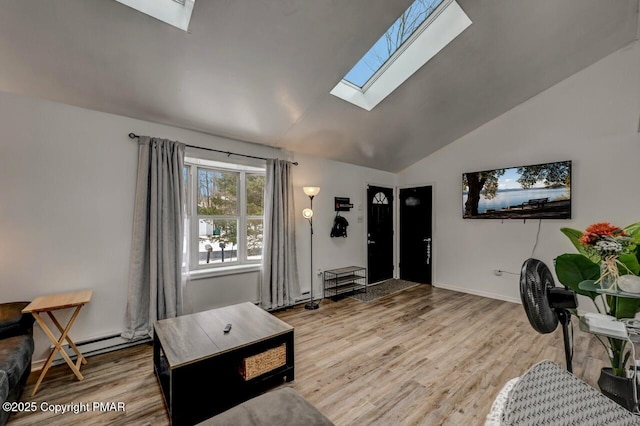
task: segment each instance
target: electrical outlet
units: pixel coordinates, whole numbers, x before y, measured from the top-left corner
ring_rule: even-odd
[[[502,276],[502,271],[497,269],[495,270],[493,270],[494,275],[497,276]]]

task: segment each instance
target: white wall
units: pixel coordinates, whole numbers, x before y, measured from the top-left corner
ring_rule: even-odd
[[[546,220],[542,222],[539,244],[534,255],[553,268],[552,260],[559,254],[576,251],[559,230],[562,226],[581,229],[594,222],[606,220],[622,227],[640,220],[639,183],[640,135],[638,131],[640,112],[640,43],[635,42],[520,105],[401,172],[398,177],[400,185],[435,183],[434,283],[438,286],[515,301],[519,300],[518,277],[514,275],[493,276],[492,270],[501,269],[518,273],[524,260],[531,256],[538,227],[538,221],[462,220],[461,173],[489,169],[567,160],[573,160],[573,216],[572,220]]]
[[[317,186],[321,188],[320,193],[313,199],[313,224],[314,228],[313,243],[314,299],[322,293],[321,277],[317,277],[317,271],[353,265],[367,267],[366,242],[366,185],[371,184],[393,188],[396,184],[396,175],[388,172],[300,155],[295,155],[295,159],[300,165],[293,170],[293,181],[295,194],[294,200],[298,213],[296,224],[296,241],[301,287],[302,292],[310,291],[310,228],[308,222],[302,216],[302,210],[310,205],[309,198],[303,192],[303,186]],[[351,211],[339,213],[350,223],[347,229],[348,237],[331,238],[330,234],[335,215],[334,197],[348,197],[354,206]],[[360,216],[362,222],[357,221]]]
[[[94,289],[93,299],[82,311],[70,336],[77,341],[121,333],[127,293],[129,257],[137,164],[137,143],[127,137],[129,132],[168,138],[195,145],[266,157],[283,156],[278,150],[143,121],[0,92],[0,302],[32,299],[40,295],[83,289]],[[350,222],[349,238],[338,240],[329,238],[333,214],[333,196],[347,196],[362,205],[365,183],[395,184],[395,175],[337,162],[298,156],[299,165],[294,171],[295,201],[300,211],[309,204],[301,186],[313,184],[322,188],[314,206],[315,214],[314,269],[366,263],[364,225],[356,223],[356,213],[345,214]],[[195,311],[247,301],[258,301],[258,272],[194,280],[189,285],[186,297]],[[309,291],[308,247],[308,223],[300,216],[296,222],[301,286],[303,291]],[[45,357],[49,343],[37,326],[35,362]]]

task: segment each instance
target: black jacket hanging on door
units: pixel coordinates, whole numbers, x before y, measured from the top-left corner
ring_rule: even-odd
[[[334,219],[334,223],[331,232],[330,237],[342,237],[347,238],[347,228],[349,224],[345,217],[341,217],[338,213]]]

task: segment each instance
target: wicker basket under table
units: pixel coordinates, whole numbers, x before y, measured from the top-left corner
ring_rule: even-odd
[[[241,375],[245,381],[250,380],[261,375],[286,365],[286,343],[273,348],[266,351],[243,359],[239,369]]]

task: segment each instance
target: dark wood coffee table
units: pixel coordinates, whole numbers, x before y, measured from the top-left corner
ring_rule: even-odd
[[[154,369],[160,385],[172,425],[195,424],[255,396],[285,379],[291,382],[294,378],[294,328],[286,323],[251,303],[248,302],[189,315],[157,321],[154,327]],[[275,348],[279,348],[286,344],[286,364],[246,381],[241,371],[242,360],[254,358]],[[230,333],[224,333],[225,325],[231,323],[232,327]]]

